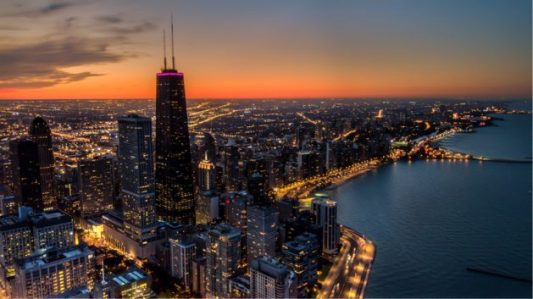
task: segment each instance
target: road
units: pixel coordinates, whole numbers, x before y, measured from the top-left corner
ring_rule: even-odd
[[[337,255],[329,272],[323,283],[317,298],[355,298],[359,299],[363,298],[368,281],[371,268],[376,252],[376,248],[374,243],[350,228],[343,226],[341,229],[341,241],[342,245],[338,255]]]

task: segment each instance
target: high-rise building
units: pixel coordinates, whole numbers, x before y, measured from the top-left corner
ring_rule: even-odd
[[[287,268],[288,267],[271,257],[267,256],[263,256],[252,260],[250,269],[251,273],[250,280],[251,298],[297,298],[297,279],[295,273]]]
[[[224,168],[225,186],[227,191],[238,191],[240,188],[238,180],[239,178],[239,152],[234,140],[229,140],[227,144],[225,145],[224,150]]]
[[[32,255],[34,251],[45,249],[51,247],[58,249],[70,247],[74,245],[74,225],[71,217],[59,211],[53,211],[34,213],[28,207],[19,208],[19,214],[0,217],[0,265],[5,271],[4,275],[8,277],[13,275],[13,263],[18,259]]]
[[[133,114],[129,115],[118,119],[118,130],[119,141],[118,152],[119,172],[121,176],[121,190],[122,206],[125,229],[136,235],[141,236],[145,234],[146,229],[156,224],[155,205],[154,174],[152,138],[152,127],[150,118],[143,117]]]
[[[267,255],[272,256],[276,256],[276,246],[278,234],[278,212],[275,208],[268,206],[249,206],[247,212],[247,247],[248,265],[253,260],[261,256]]]
[[[93,284],[94,258],[94,252],[85,246],[81,245],[64,249],[57,249],[43,250],[34,255],[18,260],[15,267],[16,274],[12,288],[12,298],[44,298],[60,294],[79,287],[87,287],[92,290]]]
[[[313,151],[299,151],[297,156],[298,170],[298,174],[300,179],[308,178],[315,175],[319,173],[320,167],[319,155]]]
[[[339,227],[337,221],[337,206],[335,201],[324,195],[316,195],[312,202],[312,210],[315,216],[315,223],[322,227],[322,252],[329,255],[333,255],[338,252],[338,248],[340,235]]]
[[[208,191],[204,192],[200,192],[197,196],[196,209],[195,207],[196,217],[196,224],[206,224],[218,218],[219,218],[219,197],[215,193]]]
[[[198,163],[198,184],[200,192],[216,192],[216,171],[214,163],[209,159],[208,151],[206,151],[204,159]]]
[[[316,235],[307,232],[298,236],[292,241],[285,243],[282,248],[283,259],[282,260],[283,264],[287,265],[297,276],[298,290],[299,297],[308,298],[311,296],[311,290],[317,280],[317,272],[319,264],[320,252],[320,248],[319,241]]]
[[[10,148],[13,183],[16,199],[19,206],[29,206],[36,210],[43,210],[44,207],[42,197],[39,158],[39,148],[37,143],[30,139],[24,139],[12,140],[10,143]]]
[[[208,232],[208,237],[206,257],[206,295],[212,297],[230,297],[229,290],[229,278],[236,274],[241,256],[240,245],[241,240],[241,235],[240,231],[227,224],[219,224]]]
[[[247,188],[250,195],[252,195],[255,204],[269,204],[271,201],[269,191],[265,177],[257,172],[254,172],[251,176],[247,178]]]
[[[111,157],[103,156],[90,158],[83,159],[78,162],[78,180],[80,185],[81,201],[81,215],[85,217],[86,216],[98,215],[113,210],[113,162]]]
[[[48,125],[44,119],[40,117],[36,117],[32,122],[30,128],[29,133],[32,140],[37,143],[38,149],[38,154],[40,170],[40,183],[44,210],[50,210],[57,207],[57,201],[54,189],[54,157],[53,153],[51,131]]]
[[[171,69],[164,68],[157,76],[156,110],[156,209],[158,217],[162,220],[184,224],[195,224],[193,178],[185,94],[184,83],[184,74],[175,70],[173,61]]]
[[[192,293],[197,296],[200,296],[201,298],[205,297],[206,293],[206,257],[195,257],[192,262]]]
[[[195,244],[192,240],[188,240],[170,239],[171,257],[171,275],[181,280],[183,284],[188,290],[192,289],[193,278],[192,275],[192,263],[195,256],[196,248]]]

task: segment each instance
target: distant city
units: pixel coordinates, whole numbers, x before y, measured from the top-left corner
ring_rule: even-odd
[[[531,1],[411,1],[300,1],[259,3],[232,1],[183,1],[60,1],[6,1],[0,4],[0,55],[0,247],[0,298],[356,298],[531,297],[532,218],[531,183],[531,27]]]
[[[459,160],[487,158],[441,149],[437,141],[449,135],[492,124],[491,113],[528,113],[506,108],[505,103],[465,101],[307,100],[185,101],[183,74],[170,67],[157,74],[157,102],[141,100],[87,101],[0,101],[0,180],[0,252],[3,295],[11,297],[91,297],[100,298],[203,297],[261,298],[314,297],[320,298],[335,297],[362,298],[369,279],[378,244],[357,232],[357,228],[338,225],[336,202],[323,191],[367,171],[398,160],[437,159]]]

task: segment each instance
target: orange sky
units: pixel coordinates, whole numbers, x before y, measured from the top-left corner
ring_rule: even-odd
[[[405,3],[392,1],[386,6],[377,5],[375,1],[359,1],[331,6],[309,2],[286,5],[276,1],[270,5],[231,1],[229,5],[247,12],[242,14],[225,6],[218,7],[216,14],[205,8],[215,2],[203,1],[186,4],[175,10],[177,68],[185,73],[187,98],[283,98],[376,97],[531,98],[531,15],[521,13],[531,2],[518,2],[525,6],[507,7],[504,2],[469,4],[453,1],[456,7],[433,1]],[[162,65],[162,31],[168,24],[167,20],[160,21],[161,12],[173,9],[173,3],[161,0],[150,6],[142,1],[131,1],[127,7],[116,3],[100,5],[39,6],[32,3],[21,8],[8,1],[0,6],[12,14],[0,19],[0,35],[12,38],[0,42],[0,62],[6,70],[0,77],[0,99],[154,98],[155,92],[155,74]],[[30,19],[36,26],[19,25]],[[449,9],[449,14],[442,14],[442,9]]]

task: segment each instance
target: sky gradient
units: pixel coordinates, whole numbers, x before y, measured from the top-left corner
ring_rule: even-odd
[[[532,60],[531,0],[382,0],[322,1],[306,0],[280,1],[219,0],[171,1],[154,0],[72,1],[27,1],[3,0],[0,4],[0,99],[155,98],[155,74],[162,66],[162,31],[169,28],[170,12],[174,12],[176,55],[177,68],[185,73],[187,98],[426,98],[531,98],[532,78],[531,74]]]

